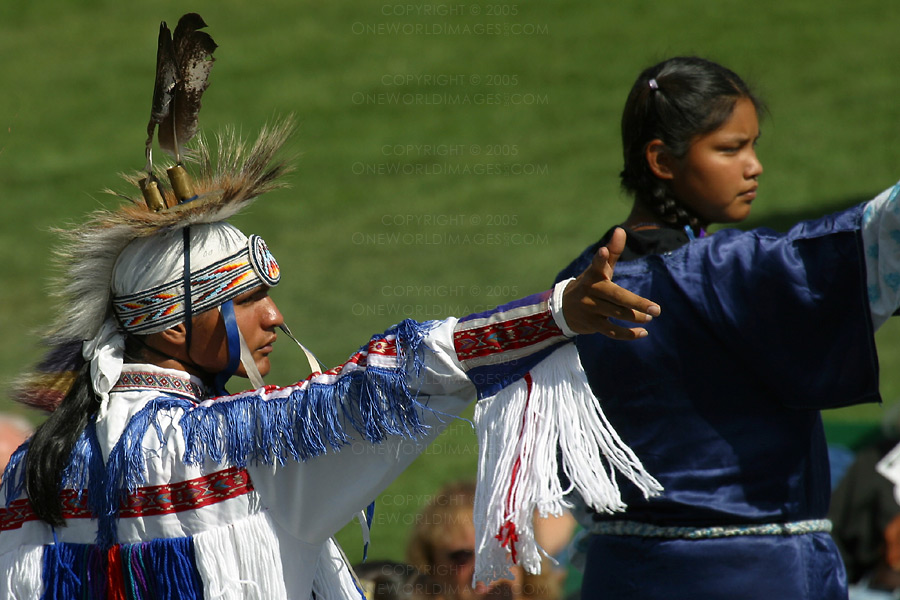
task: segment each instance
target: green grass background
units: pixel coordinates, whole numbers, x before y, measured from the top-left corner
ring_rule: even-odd
[[[900,14],[884,0],[765,0],[607,1],[412,3],[386,1],[176,1],[37,0],[0,3],[0,334],[0,380],[3,384],[40,355],[32,336],[50,312],[51,227],[79,220],[85,212],[112,200],[98,191],[119,185],[116,173],[141,167],[152,84],[158,21],[173,25],[184,11],[200,11],[220,46],[200,120],[207,133],[232,123],[249,136],[271,118],[293,112],[301,125],[291,149],[301,155],[290,190],[273,193],[235,221],[246,231],[263,233],[282,264],[285,278],[274,295],[294,332],[328,364],[339,363],[371,334],[405,317],[428,319],[478,310],[548,287],[558,270],[628,210],[616,177],[621,165],[617,122],[627,92],[639,69],[673,54],[696,53],[725,63],[754,83],[771,108],[758,151],[766,169],[750,225],[786,226],[802,218],[836,210],[890,186],[900,175],[900,72]],[[371,556],[400,559],[416,510],[442,482],[474,474],[476,449],[472,428],[459,421],[381,497],[376,515]],[[898,323],[890,323],[878,333],[885,404],[832,411],[825,416],[832,438],[852,442],[880,421],[900,395]],[[275,382],[286,383],[297,377],[301,355],[282,342],[275,356]],[[352,561],[361,556],[358,531],[349,527],[340,536]]]

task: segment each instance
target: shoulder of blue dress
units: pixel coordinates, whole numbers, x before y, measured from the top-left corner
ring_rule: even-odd
[[[858,233],[861,229],[865,213],[868,203],[860,203],[839,211],[825,215],[800,221],[791,227],[785,232],[778,232],[768,227],[761,227],[750,230],[749,234],[762,238],[778,238],[782,237],[793,240],[811,239],[839,233]],[[733,230],[724,230],[715,234],[717,236],[726,231],[735,231]]]
[[[823,216],[798,222],[786,231],[777,231],[769,227],[762,226],[747,230],[732,228],[724,228],[704,237],[693,240],[679,248],[659,255],[664,260],[709,251],[715,252],[725,246],[753,241],[773,241],[782,240],[787,242],[818,238],[829,235],[844,233],[859,233],[867,204],[863,203]],[[616,273],[640,272],[646,269],[646,262],[654,260],[653,255],[632,261],[621,262],[616,265]]]

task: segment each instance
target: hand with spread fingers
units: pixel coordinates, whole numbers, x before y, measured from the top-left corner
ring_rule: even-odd
[[[569,328],[579,334],[599,333],[615,339],[633,340],[649,335],[643,327],[630,328],[613,323],[609,318],[640,324],[647,323],[660,314],[660,306],[611,282],[615,265],[625,247],[626,235],[623,229],[617,228],[608,245],[599,249],[590,266],[578,277],[569,284],[563,295],[563,312]]]

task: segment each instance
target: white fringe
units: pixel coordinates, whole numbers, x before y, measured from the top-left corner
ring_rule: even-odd
[[[248,518],[226,526],[199,533],[194,536],[197,566],[204,584],[204,599],[236,600],[250,599],[267,600],[287,597],[278,540],[275,535],[267,513],[261,512]]]
[[[550,515],[559,516],[570,504],[563,497],[574,490],[596,511],[609,513],[625,510],[616,479],[616,471],[626,476],[648,497],[661,493],[662,487],[643,467],[640,461],[616,433],[604,415],[588,384],[574,344],[567,344],[556,351],[531,371],[532,389],[529,397],[527,382],[523,380],[476,404],[475,420],[479,441],[478,484],[475,503],[477,547],[474,581],[490,582],[508,576],[513,557],[529,573],[540,573],[542,550],[534,539],[533,519],[536,511],[543,517]],[[496,537],[502,530],[518,537],[505,547]],[[560,468],[570,480],[572,488],[563,490],[558,476]]]
[[[320,555],[312,590],[314,597],[323,600],[346,600],[350,599],[365,600],[364,596],[359,589],[355,576],[351,571],[347,560],[343,552],[337,543],[332,537],[325,545]]]
[[[18,600],[38,600],[41,596],[43,589],[42,569],[44,546],[40,545],[24,551],[18,550],[6,554],[0,558],[0,597]]]

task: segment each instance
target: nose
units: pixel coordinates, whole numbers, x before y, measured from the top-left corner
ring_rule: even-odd
[[[754,179],[763,173],[763,166],[757,155],[755,149],[751,149],[748,163],[745,170],[745,176],[749,179]]]
[[[268,296],[264,300],[261,309],[263,311],[262,320],[265,329],[273,329],[284,324],[283,316],[272,298]]]

